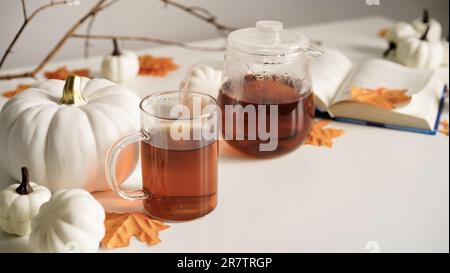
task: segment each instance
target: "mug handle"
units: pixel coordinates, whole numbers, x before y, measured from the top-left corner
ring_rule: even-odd
[[[117,194],[124,199],[131,201],[141,200],[150,198],[149,194],[142,190],[138,190],[127,192],[121,189],[116,177],[116,163],[121,151],[128,145],[140,141],[145,140],[149,140],[150,136],[142,130],[141,131],[137,131],[121,138],[112,145],[108,151],[106,157],[106,161],[105,165],[107,182],[112,190]]]

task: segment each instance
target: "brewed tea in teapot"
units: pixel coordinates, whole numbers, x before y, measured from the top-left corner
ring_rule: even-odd
[[[312,127],[315,109],[314,98],[311,87],[310,64],[314,57],[321,55],[321,52],[312,47],[308,39],[303,35],[295,32],[284,30],[282,24],[276,21],[258,21],[255,28],[241,29],[233,32],[229,35],[222,83],[218,99],[222,112],[222,133],[227,143],[241,152],[258,157],[272,157],[284,154],[294,150],[304,143]]]

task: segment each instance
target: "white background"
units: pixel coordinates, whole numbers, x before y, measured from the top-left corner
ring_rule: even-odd
[[[225,23],[237,27],[252,26],[257,19],[277,19],[283,21],[288,27],[359,17],[376,14],[399,20],[409,20],[419,16],[423,7],[428,7],[432,15],[444,23],[444,33],[448,32],[448,20],[449,0],[380,0],[382,5],[378,7],[367,6],[365,0],[177,0],[182,4],[206,7]],[[191,41],[217,37],[219,33],[215,29],[175,8],[171,7],[164,9],[162,3],[158,0],[122,0],[98,16],[93,29],[93,33],[102,34],[120,34],[149,36],[181,41]],[[44,11],[31,23],[15,47],[15,54],[10,56],[3,68],[32,65],[42,60],[49,50],[73,23],[96,1],[92,0],[79,0],[81,4],[77,7],[61,6]],[[0,52],[4,52],[8,44],[17,31],[23,19],[19,0],[0,0]],[[57,55],[56,60],[82,57],[83,53],[83,40],[71,40],[66,44],[61,52]],[[93,44],[92,53],[96,55],[103,54],[110,51],[111,46],[109,41],[98,41]],[[51,0],[26,0],[29,12],[38,6]],[[150,44],[134,43],[126,43],[127,48],[148,48]]]
[[[219,200],[217,209],[204,218],[191,222],[172,224],[168,230],[161,232],[162,243],[151,248],[133,238],[129,247],[113,249],[118,252],[354,252],[449,252],[449,138],[440,133],[433,136],[334,122],[329,127],[344,129],[345,135],[334,140],[333,149],[305,146],[285,156],[269,160],[255,160],[239,156],[222,142],[220,146],[219,183]],[[363,19],[304,27],[294,29],[323,41],[324,45],[341,50],[355,63],[380,56],[386,46],[385,41],[377,36],[378,29],[393,22],[380,17],[370,17]],[[153,92],[176,89],[192,64],[204,59],[222,59],[222,52],[206,53],[170,47],[164,47],[141,51],[159,56],[170,55],[181,67],[163,78],[153,77],[138,77],[132,87],[141,97]],[[141,203],[122,200],[111,192],[94,194],[107,211],[129,211],[143,210]],[[28,237],[11,236],[0,232],[0,252],[29,251]],[[87,61],[82,59],[64,62],[69,68],[88,66],[93,71],[98,71],[101,58],[92,58]],[[140,186],[140,168],[138,167],[125,186],[136,189]],[[219,46],[223,41],[217,40],[198,42],[203,46]],[[16,83],[3,81],[0,85],[0,90],[11,88]],[[6,186],[7,179],[3,177],[0,169],[0,189]],[[445,104],[444,119],[448,119],[448,98]],[[57,68],[62,63],[51,63],[49,69]]]

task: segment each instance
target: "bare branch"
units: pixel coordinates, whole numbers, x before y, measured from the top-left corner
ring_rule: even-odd
[[[24,21],[27,21],[28,19],[26,8],[26,4],[25,0],[21,0],[22,5],[22,9],[24,18]]]
[[[90,38],[92,30],[93,25],[95,21],[96,17],[94,14],[90,19],[86,28],[86,35],[84,43],[84,57],[86,58],[90,57],[89,56]]]
[[[219,31],[224,33],[228,33],[234,30],[236,29],[218,22],[215,16],[212,16],[211,12],[210,12],[206,9],[202,7],[189,7],[172,0],[158,0],[164,3],[166,5],[170,5],[182,10],[197,18],[214,26]]]
[[[65,1],[53,1],[40,7],[35,10],[30,16],[26,18],[16,34],[11,42],[7,48],[0,61],[0,68],[2,67],[7,57],[10,52],[25,28],[34,17],[39,13],[44,10],[53,6],[64,4],[65,4]],[[25,4],[24,0],[21,2]],[[26,12],[24,8],[24,10],[24,15]],[[25,7],[24,4],[23,7]]]
[[[145,37],[138,36],[104,35],[91,35],[87,36],[83,34],[73,34],[72,37],[75,38],[86,39],[86,38],[98,40],[110,40],[115,39],[125,41],[137,41],[163,45],[177,46],[183,48],[191,50],[208,51],[222,51],[226,48],[222,47],[208,47],[196,46],[174,41],[165,40],[157,38]]]
[[[99,0],[86,14],[73,25],[59,41],[45,58],[39,64],[36,68],[31,71],[21,73],[6,75],[0,75],[0,80],[24,77],[32,77],[36,76],[36,74],[40,72],[43,67],[57,54],[64,44],[85,21],[102,10],[102,6],[106,0]]]
[[[118,2],[120,0],[111,0],[111,1],[107,3],[100,7],[97,11],[98,12],[107,8]]]
[[[86,28],[86,35],[84,45],[84,57],[87,58],[89,57],[90,38],[92,31],[93,26],[96,18],[96,14],[94,14],[90,19]],[[118,2],[120,0],[111,0],[111,1],[101,6],[97,11],[98,12],[105,9]]]
[[[109,39],[116,38],[120,40],[124,40],[139,41],[165,45],[171,45],[193,50],[210,51],[222,51],[225,47],[215,48],[189,45],[184,43],[148,37],[124,36],[102,35],[91,35],[92,27],[97,13],[111,6],[120,0],[99,0],[96,4],[68,30],[65,34],[42,61],[38,64],[36,68],[27,72],[3,75],[0,75],[0,80],[29,77],[35,77],[43,68],[59,51],[70,37],[85,39],[85,54],[88,54],[89,39]],[[158,0],[168,5],[170,5],[180,9],[197,18],[214,26],[220,33],[225,34],[235,29],[225,25],[216,21],[216,17],[208,10],[202,7],[189,7],[171,0]],[[40,6],[27,17],[25,2],[27,0],[22,0],[22,8],[25,19],[23,23],[4,54],[0,62],[0,68],[1,68],[10,52],[25,28],[28,24],[37,14],[46,9],[58,5],[65,4],[66,0],[52,0],[47,4]],[[89,24],[85,35],[75,33],[78,28],[85,23],[90,18]]]
[[[24,72],[22,73],[9,74],[1,75],[0,78],[2,80],[8,80],[18,78],[35,78],[35,74],[34,74],[31,72]]]
[[[33,71],[35,74],[39,72],[50,59],[54,57],[59,51],[68,38],[70,38],[77,29],[89,18],[94,15],[99,11],[101,6],[107,0],[99,0],[95,6],[94,4],[94,7],[78,21],[72,26],[69,30],[60,40],[46,57]]]

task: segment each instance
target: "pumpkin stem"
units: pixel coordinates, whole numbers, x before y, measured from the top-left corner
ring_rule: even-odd
[[[428,24],[430,21],[429,13],[428,9],[424,9],[423,12],[422,22],[425,24]]]
[[[116,38],[114,38],[112,39],[113,43],[113,50],[112,55],[115,56],[120,56],[121,54],[120,49],[119,51],[118,43]]]
[[[426,30],[420,39],[420,40],[425,41],[427,40],[430,29],[430,26],[428,25]]]
[[[72,105],[76,105],[85,104],[86,102],[85,98],[81,94],[85,84],[85,78],[74,75],[70,75],[65,79],[65,84],[63,89],[63,93],[62,97],[60,101],[61,104]]]
[[[389,46],[387,50],[383,53],[383,55],[385,58],[388,57],[389,53],[397,48],[397,47],[396,43],[393,42],[389,42]]]
[[[20,195],[27,195],[33,192],[33,190],[31,186],[30,187],[29,179],[28,170],[26,167],[22,167],[21,170],[22,176],[22,180],[20,185],[16,188],[16,192]]]

